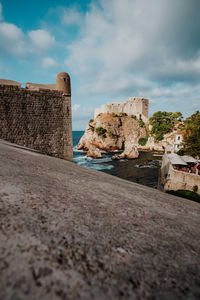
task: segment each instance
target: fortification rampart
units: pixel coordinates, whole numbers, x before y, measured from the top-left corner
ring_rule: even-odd
[[[41,88],[42,87],[27,89],[29,88],[22,88],[18,85],[9,85],[8,83],[2,84],[4,82],[0,80],[0,138],[11,142],[37,150],[41,153],[69,160],[73,160],[72,131],[71,104],[71,90],[69,89],[64,92],[56,85],[54,90]],[[71,85],[69,81],[67,85]]]
[[[131,97],[123,103],[109,103],[100,107],[95,109],[94,118],[95,118],[101,113],[114,113],[116,114],[125,113],[128,115],[134,115],[139,119],[141,118],[146,124],[148,121],[148,110],[149,100],[147,99],[135,97]]]

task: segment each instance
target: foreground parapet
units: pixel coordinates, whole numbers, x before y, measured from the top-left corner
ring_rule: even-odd
[[[81,167],[70,162],[32,152],[4,142],[0,142],[0,248],[0,299],[6,300],[15,299],[89,299],[155,299],[159,300],[184,299],[200,299],[200,245],[199,241],[200,233],[200,204],[191,201],[166,194],[159,191],[99,172]]]
[[[66,73],[63,72],[58,74],[56,84],[46,84],[27,83],[25,88],[21,88],[20,83],[15,82],[8,80],[0,80],[0,138],[17,144],[23,146],[29,147],[42,153],[69,160],[73,160],[72,131],[71,102],[71,93],[70,76]]]

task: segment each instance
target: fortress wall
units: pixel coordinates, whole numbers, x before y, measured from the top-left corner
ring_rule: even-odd
[[[26,88],[32,90],[46,89],[51,90],[56,90],[56,84],[46,84],[48,85],[43,84],[27,83],[26,84]]]
[[[94,118],[95,118],[101,113],[114,113],[116,114],[125,113],[128,115],[136,115],[139,120],[140,116],[146,124],[148,121],[148,99],[144,99],[131,97],[124,103],[109,103],[100,107],[95,109]]]
[[[95,109],[94,114],[94,118],[95,118],[101,113],[107,113],[107,110],[106,105],[102,105],[101,107]]]
[[[69,160],[73,160],[72,132],[71,111],[71,96],[65,94],[61,91],[55,90],[47,90],[41,89],[37,91],[20,88],[19,86],[7,85],[0,85],[0,138],[11,142],[37,150],[41,153]]]

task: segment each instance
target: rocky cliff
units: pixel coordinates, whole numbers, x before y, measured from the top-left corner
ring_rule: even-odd
[[[144,124],[142,121],[137,119],[133,116],[128,116],[125,114],[105,114],[100,114],[94,119],[90,120],[85,132],[78,145],[78,149],[87,151],[87,156],[95,158],[100,158],[103,151],[109,152],[116,151],[121,151],[121,154],[112,157],[117,159],[126,158],[130,159],[139,157],[139,150],[156,151],[163,152],[165,148],[172,146],[174,141],[176,130],[169,133],[165,135],[163,140],[159,142],[155,142],[154,137],[149,135],[148,131],[148,125]]]
[[[95,157],[96,158],[101,157],[101,152],[104,151],[108,152],[115,151],[124,151],[119,155],[115,157],[120,158],[136,158],[139,156],[138,147],[138,139],[146,137],[146,129],[144,124],[133,118],[124,114],[114,115],[116,114],[99,114],[94,120],[90,120],[85,132],[78,145],[78,150],[82,149],[88,151],[87,156]]]

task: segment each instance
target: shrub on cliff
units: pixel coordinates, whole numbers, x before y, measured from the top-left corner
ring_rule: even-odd
[[[101,126],[96,128],[96,132],[98,135],[99,136],[103,137],[104,138],[107,136],[105,134],[107,130],[105,129]]]
[[[136,120],[137,118],[135,115],[131,115],[131,119],[132,118]]]
[[[146,138],[140,138],[138,142],[140,144],[138,145],[145,146],[147,141]]]
[[[114,135],[112,131],[110,130],[108,130],[107,133],[109,137],[114,137]]]
[[[145,138],[140,138],[138,141],[139,145],[144,146],[145,146],[148,140],[149,135],[147,133]]]
[[[145,124],[144,123],[142,119],[140,119],[139,121],[139,125],[142,129],[143,128]]]
[[[90,119],[89,122],[89,123],[93,123],[94,119]]]

